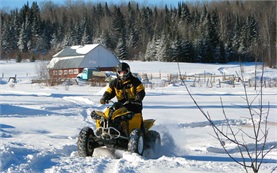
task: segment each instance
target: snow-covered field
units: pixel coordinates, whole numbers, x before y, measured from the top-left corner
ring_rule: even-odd
[[[0,82],[0,102],[1,106],[0,125],[0,137],[1,141],[0,152],[0,171],[16,173],[21,172],[54,172],[65,173],[69,172],[110,173],[137,173],[141,172],[154,173],[177,173],[190,172],[194,173],[211,172],[216,173],[245,172],[241,167],[229,158],[214,137],[212,129],[207,121],[197,108],[189,96],[184,86],[179,83],[172,84],[165,87],[147,87],[144,103],[143,115],[145,119],[157,119],[153,129],[158,131],[162,138],[162,149],[155,158],[149,158],[126,152],[118,151],[113,155],[101,150],[97,150],[94,157],[80,158],[77,153],[76,143],[79,131],[87,125],[95,129],[94,122],[89,116],[91,111],[95,109],[102,110],[106,107],[99,104],[99,100],[103,93],[105,88],[101,87],[81,86],[74,85],[66,86],[46,86],[42,84],[31,84],[31,79],[36,77],[36,63],[23,62],[19,63],[0,61],[2,78]],[[227,85],[208,87],[201,85],[194,86],[188,81],[187,86],[199,105],[208,112],[218,125],[222,125],[224,121],[220,100],[221,97],[225,106],[225,110],[234,127],[241,128],[246,132],[253,130],[249,125],[249,113],[245,107],[244,92],[241,84]],[[229,64],[225,65],[215,64],[199,64],[179,63],[182,74],[197,74],[201,73],[222,74],[235,74],[240,71],[239,64]],[[266,150],[277,144],[277,87],[265,87],[263,98],[264,103],[270,102],[269,125],[269,133]],[[177,63],[148,62],[128,62],[133,72],[142,73],[165,73],[178,74],[178,68]],[[267,155],[259,172],[267,173],[272,172],[277,167],[277,148]],[[243,69],[246,79],[253,78],[254,74],[254,64],[245,64]],[[240,155],[235,146],[227,141],[223,141],[234,157],[239,159]],[[277,80],[277,70],[265,69],[265,76]],[[253,87],[247,89],[248,95],[251,99],[255,97],[257,92]],[[15,76],[16,73],[18,82],[13,84],[7,82],[9,77]]]

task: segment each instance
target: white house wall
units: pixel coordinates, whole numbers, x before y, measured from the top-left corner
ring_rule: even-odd
[[[80,68],[84,68],[86,67],[90,68],[99,67],[115,67],[119,62],[118,58],[110,51],[106,49],[101,45],[99,45],[92,50],[86,54],[83,60],[80,65]]]

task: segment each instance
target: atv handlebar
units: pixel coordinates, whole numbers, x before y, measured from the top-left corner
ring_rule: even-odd
[[[142,103],[141,102],[133,101],[127,101],[123,103],[123,105],[132,104],[138,105],[142,105]]]
[[[129,104],[142,105],[142,103],[134,100],[129,100],[127,101],[122,104],[123,106]],[[110,100],[105,100],[105,104],[114,103],[116,103],[114,101]]]

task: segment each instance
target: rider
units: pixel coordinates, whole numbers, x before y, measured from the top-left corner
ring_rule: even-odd
[[[145,96],[145,90],[143,85],[139,79],[133,76],[131,72],[130,67],[127,63],[122,62],[118,64],[116,68],[117,78],[116,78],[110,82],[108,87],[100,100],[100,103],[103,104],[107,103],[109,99],[110,100],[116,96],[118,102],[123,103],[121,104],[128,102],[124,106],[130,111],[134,112],[135,114],[133,118],[129,121],[129,131],[130,131],[135,128],[141,128],[143,119],[142,116],[142,110],[143,108],[142,101]]]

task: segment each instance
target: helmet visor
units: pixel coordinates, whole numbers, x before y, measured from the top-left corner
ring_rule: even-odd
[[[129,73],[126,71],[118,71],[119,75],[123,75]]]
[[[120,71],[117,71],[117,73],[118,77],[122,80],[126,80],[129,74],[129,70],[124,70]]]

